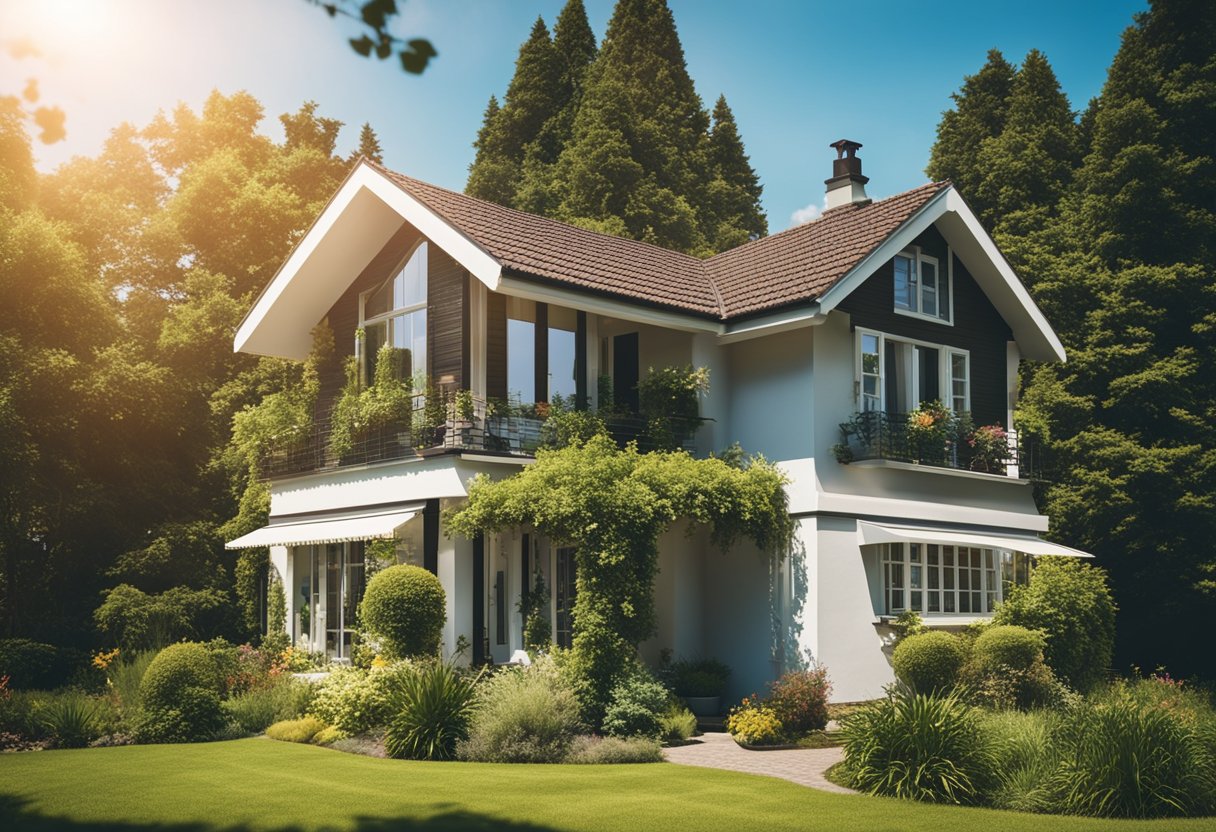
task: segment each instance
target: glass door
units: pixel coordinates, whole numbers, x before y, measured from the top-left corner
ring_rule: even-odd
[[[559,647],[568,648],[572,646],[573,608],[577,594],[576,583],[575,549],[571,547],[558,548],[556,553],[555,586],[555,641]]]

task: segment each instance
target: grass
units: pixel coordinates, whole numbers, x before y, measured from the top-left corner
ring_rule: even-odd
[[[885,830],[932,829],[936,832],[993,829],[1006,831],[1063,832],[1213,829],[1213,821],[1118,822],[946,807],[819,792],[775,779],[667,764],[607,766],[573,766],[411,762],[376,759],[260,738],[226,742],[173,746],[137,746],[0,755],[0,828],[33,832],[100,830],[111,832],[248,832],[255,830],[355,830],[373,832],[396,830],[504,830],[508,832],[663,829],[668,832],[752,829],[881,832]]]

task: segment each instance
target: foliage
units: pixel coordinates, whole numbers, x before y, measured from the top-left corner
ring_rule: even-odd
[[[308,684],[287,678],[271,686],[251,689],[226,699],[223,703],[225,714],[246,733],[261,733],[274,723],[299,717],[308,710],[313,688]]]
[[[999,624],[1012,624],[1043,632],[1047,638],[1044,653],[1045,661],[1067,684],[1084,692],[1106,677],[1111,660],[1115,630],[1115,607],[1104,571],[1074,558],[1058,557],[1039,557],[1027,585],[1014,587],[996,611],[994,621]]]
[[[308,712],[351,736],[368,733],[384,727],[393,716],[393,692],[402,677],[415,672],[406,661],[367,670],[345,667],[335,667],[317,686]]]
[[[26,639],[1,639],[0,644],[0,676],[8,679],[8,688],[12,690],[37,689],[47,689],[62,686],[68,679],[72,670],[65,663],[59,651],[55,646]]]
[[[854,788],[867,794],[892,796],[934,802],[965,804],[979,803],[992,782],[999,762],[991,741],[983,732],[978,713],[963,702],[956,692],[943,695],[896,692],[845,717],[841,727],[847,774]]]
[[[651,763],[663,761],[661,748],[658,742],[652,739],[641,737],[614,737],[580,736],[573,743],[565,762],[572,764],[588,764],[593,765]]]
[[[700,399],[709,390],[709,371],[705,367],[694,369],[690,366],[684,368],[670,367],[650,368],[638,385],[639,405],[642,415],[647,419],[647,437],[654,448],[670,450],[680,447],[685,439],[693,435],[700,422]]]
[[[380,60],[384,60],[396,54],[404,72],[418,75],[424,72],[429,62],[439,54],[430,41],[422,38],[405,39],[392,33],[390,27],[393,20],[399,13],[395,0],[306,0],[313,5],[320,7],[332,18],[339,16],[355,21],[366,31],[358,38],[349,38],[349,44],[355,53],[365,58],[373,55]]]
[[[574,738],[582,728],[578,701],[572,689],[563,680],[550,660],[543,660],[526,668],[508,668],[482,683],[477,692],[477,709],[469,729],[468,739],[459,743],[457,750],[459,759],[486,762],[517,763],[558,763],[563,761]]]
[[[993,473],[1003,473],[1011,459],[1011,452],[1008,432],[998,424],[977,427],[965,440],[970,449],[971,460],[970,465],[971,470]]]
[[[128,584],[121,584],[105,591],[103,603],[94,611],[94,619],[99,630],[124,649],[145,649],[162,647],[184,637],[204,637],[217,635],[226,628],[226,618],[230,610],[229,598],[217,589],[192,590],[181,585],[158,594],[148,594]]]
[[[261,614],[260,593],[269,576],[270,568],[268,549],[260,547],[239,550],[234,570],[234,586],[241,623],[244,633],[252,637],[258,633],[262,625]]]
[[[731,668],[717,659],[709,658],[679,660],[672,664],[669,671],[673,691],[677,696],[694,697],[705,697],[721,696],[731,673]]]
[[[224,721],[219,694],[222,684],[214,659],[205,645],[183,641],[162,649],[147,667],[140,685],[140,693],[144,716],[138,732],[145,740],[156,742],[187,742],[208,739],[223,727]]]
[[[423,760],[449,760],[455,757],[457,743],[467,738],[475,707],[475,689],[473,680],[461,676],[450,664],[434,661],[399,679],[394,689],[393,712],[385,737],[385,749],[390,757]]]
[[[172,704],[160,703],[146,706],[136,727],[140,741],[158,743],[181,743],[205,741],[215,738],[227,725],[220,698],[214,691],[199,687],[187,687],[182,689]]]
[[[306,716],[301,718],[280,721],[268,726],[265,730],[266,736],[271,739],[287,742],[302,743],[310,743],[322,732],[326,730],[328,726],[314,717]]]
[[[101,734],[99,718],[100,703],[78,692],[64,696],[58,696],[51,699],[39,712],[38,716],[40,721],[54,741],[57,747],[66,748],[80,748],[86,746]]]
[[[497,481],[480,478],[471,483],[468,503],[446,517],[447,527],[464,536],[528,525],[551,540],[565,541],[576,548],[578,591],[574,609],[574,641],[571,663],[588,721],[600,724],[614,688],[633,665],[636,646],[654,631],[653,579],[657,569],[657,536],[681,516],[710,526],[712,542],[725,548],[746,535],[763,551],[783,557],[790,541],[792,524],[787,508],[783,474],[761,457],[753,458],[744,468],[736,468],[719,459],[695,459],[683,452],[640,454],[633,445],[622,450],[608,437],[601,436],[557,450],[538,450],[536,462],[510,478]]]
[[[915,692],[926,694],[951,689],[957,682],[966,657],[966,651],[959,637],[942,631],[931,631],[905,638],[896,647],[892,657],[892,664],[896,677]]]
[[[379,639],[386,654],[393,657],[402,658],[432,654],[437,650],[446,615],[444,590],[437,577],[422,567],[400,564],[380,571],[368,582],[360,608],[359,618],[365,630]]]
[[[662,719],[668,708],[668,690],[639,665],[636,670],[616,685],[611,692],[610,701],[605,711],[602,727],[605,734],[618,737],[640,736],[653,739],[662,736]]]
[[[549,611],[549,603],[550,593],[540,569],[535,569],[533,583],[529,591],[523,594],[517,603],[517,608],[523,619],[524,644],[526,648],[536,651],[547,649],[551,644],[551,625]]]
[[[1108,701],[1074,708],[1066,714],[1058,740],[1065,747],[1055,782],[1062,810],[1074,813],[1110,817],[1149,817],[1199,815],[1216,810],[1216,764],[1198,732],[1170,711],[1145,706],[1127,697],[1117,696]]]
[[[758,746],[782,744],[786,737],[786,730],[774,709],[754,695],[744,699],[739,705],[731,709],[726,721],[726,729],[741,744]]]
[[[373,380],[366,387],[361,383],[359,362],[355,356],[349,356],[345,364],[346,382],[332,410],[329,440],[330,451],[339,458],[350,455],[361,442],[374,432],[395,426],[402,430],[408,430],[412,424],[415,391],[411,380],[402,378],[402,352],[387,341],[378,348]],[[427,395],[428,402],[434,400],[434,395]]]
[[[670,703],[666,711],[659,719],[660,739],[666,744],[679,744],[685,742],[695,735],[697,730],[697,720],[695,715],[683,705]]]
[[[768,703],[786,731],[794,736],[826,728],[828,720],[827,701],[832,689],[825,666],[817,666],[811,669],[788,671],[772,683]]]
[[[1028,711],[1003,710],[984,713],[981,717],[981,729],[993,744],[1000,763],[996,771],[996,779],[985,802],[995,808],[1029,812],[1053,812],[1059,809],[1052,788],[1052,781],[1058,768],[1062,751],[1056,738],[1061,717],[1054,711],[1039,709]]]
[[[912,610],[905,610],[896,617],[889,625],[890,629],[895,633],[895,644],[910,636],[929,632],[929,628],[924,624],[919,614]]]
[[[277,570],[272,569],[268,570],[267,589],[267,613],[266,632],[262,641],[263,648],[268,651],[280,653],[289,646],[286,593]]]
[[[157,651],[147,650],[121,655],[117,661],[111,661],[105,669],[108,687],[116,699],[119,707],[125,716],[136,714],[142,706],[141,685],[147,669],[157,654]]]
[[[1017,708],[1024,709],[1057,704],[1063,697],[1063,690],[1044,661],[1043,651],[1046,641],[1043,633],[1012,625],[996,625],[986,628],[975,640],[962,675],[978,701],[999,708]]]

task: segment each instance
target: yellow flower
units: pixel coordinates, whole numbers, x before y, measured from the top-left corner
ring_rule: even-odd
[[[373,659],[371,663],[371,668],[380,668],[388,666],[389,663],[380,655],[376,655]]]
[[[93,666],[102,671],[106,670],[111,663],[118,657],[120,652],[119,648],[115,648],[107,652],[100,652],[93,654],[92,661]]]

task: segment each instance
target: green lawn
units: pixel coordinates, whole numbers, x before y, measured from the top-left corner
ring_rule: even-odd
[[[0,830],[144,830],[162,832],[341,829],[381,832],[392,830],[503,830],[507,832],[541,832],[545,830],[697,830],[859,830],[1001,831],[1214,829],[1215,821],[1107,822],[922,805],[872,798],[821,793],[774,779],[665,764],[590,767],[420,763],[373,759],[315,747],[249,739],[231,742],[177,746],[145,746],[0,755]]]

